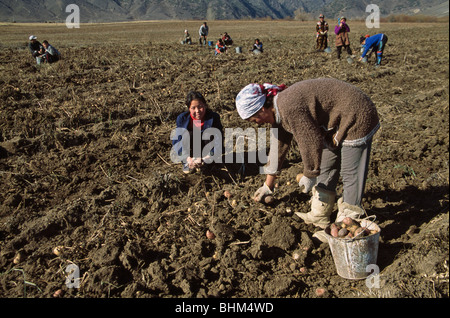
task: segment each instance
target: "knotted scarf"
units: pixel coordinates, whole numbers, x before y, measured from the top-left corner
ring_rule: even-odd
[[[239,93],[236,98],[236,107],[239,114],[242,119],[247,119],[254,115],[263,107],[267,97],[275,96],[282,90],[286,89],[286,85],[283,84],[279,86],[267,83],[264,83],[263,85],[252,83],[244,87]]]

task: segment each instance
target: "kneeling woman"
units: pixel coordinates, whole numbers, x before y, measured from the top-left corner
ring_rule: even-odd
[[[178,131],[172,140],[173,148],[178,156],[181,156],[181,160],[183,164],[183,173],[190,173],[201,167],[206,163],[210,163],[215,150],[220,153],[221,149],[216,149],[223,146],[221,140],[216,139],[222,137],[223,126],[222,126],[219,114],[208,109],[206,100],[200,92],[192,91],[187,94],[186,103],[188,111],[181,113],[176,120],[176,126]],[[215,136],[214,140],[214,145],[206,155],[202,150],[210,142],[203,139],[204,132],[210,128],[217,128],[216,132],[221,136]],[[195,143],[199,143],[201,149],[196,149]]]

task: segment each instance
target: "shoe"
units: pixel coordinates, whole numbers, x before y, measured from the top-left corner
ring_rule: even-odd
[[[314,238],[316,238],[323,243],[328,243],[328,239],[327,235],[326,235],[324,230],[319,230],[321,231],[316,232],[311,236]]]
[[[311,211],[307,213],[303,213],[297,212],[295,214],[302,219],[303,219],[306,224],[312,224],[323,229],[325,229],[330,223],[330,216],[333,210],[336,194],[334,191],[330,191],[322,188],[318,186],[314,186],[312,190],[311,207]]]

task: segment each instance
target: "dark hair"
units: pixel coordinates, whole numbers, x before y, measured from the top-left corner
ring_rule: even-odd
[[[47,40],[45,40],[44,39],[43,44],[49,44]]]
[[[191,91],[187,94],[186,99],[186,101],[185,102],[187,107],[189,108],[193,100],[199,100],[206,105],[207,104],[205,99],[201,93],[196,91]]]
[[[360,39],[360,44],[362,44],[366,39],[366,37],[365,36],[361,36]]]

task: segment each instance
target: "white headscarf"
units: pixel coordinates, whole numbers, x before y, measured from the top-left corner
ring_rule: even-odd
[[[242,119],[247,119],[256,114],[263,106],[266,100],[266,96],[276,96],[278,92],[283,90],[287,87],[284,85],[277,86],[272,84],[266,83],[261,85],[253,83],[244,87],[239,93],[236,98],[236,107],[239,114]]]

